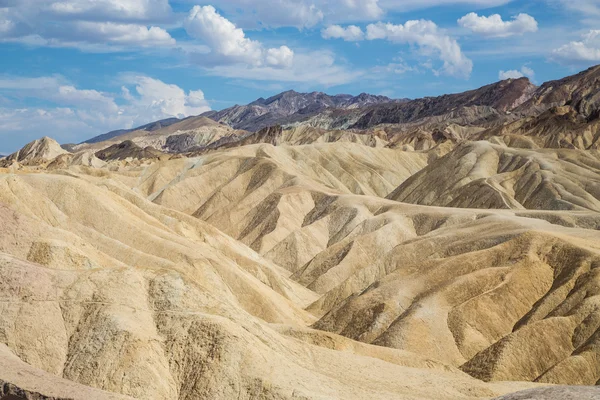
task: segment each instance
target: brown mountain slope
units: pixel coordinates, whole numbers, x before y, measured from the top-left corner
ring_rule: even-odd
[[[526,78],[503,81],[474,90],[458,94],[446,95],[438,97],[419,99],[400,104],[379,105],[366,112],[353,126],[354,128],[363,129],[382,124],[397,124],[413,122],[425,118],[444,114],[462,108],[477,106],[489,107],[501,112],[509,111],[529,99],[535,90],[535,86]]]
[[[131,140],[128,140],[108,147],[95,153],[95,156],[101,160],[107,161],[116,160],[124,160],[129,158],[134,159],[149,159],[158,158],[164,154],[150,146],[144,148],[140,147]]]
[[[506,137],[506,143],[513,147],[521,146],[547,148],[574,148],[582,150],[595,149],[600,148],[600,119],[589,121],[570,106],[553,107],[538,116],[526,117],[504,125],[491,128],[470,137],[471,140],[488,140],[494,137]]]
[[[547,82],[538,88],[530,99],[518,107],[515,112],[534,115],[556,106],[570,106],[585,118],[594,119],[599,117],[600,103],[600,66],[595,66],[579,73],[559,80]]]

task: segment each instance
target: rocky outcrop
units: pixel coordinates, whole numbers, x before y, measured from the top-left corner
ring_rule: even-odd
[[[164,154],[150,146],[143,148],[137,145],[132,140],[128,140],[123,142],[113,145],[103,150],[97,152],[95,155],[98,159],[105,161],[135,159],[151,159],[158,158]]]
[[[579,387],[575,386],[568,387],[551,387],[536,389],[532,389],[520,392],[499,397],[493,400],[600,400],[600,388]]]
[[[573,109],[580,115],[589,120],[597,119],[599,117],[600,105],[600,66],[595,66],[579,73],[559,80],[547,82],[540,86],[529,100],[525,102],[514,111],[528,115],[536,115],[547,110],[552,107],[569,106]]]
[[[5,158],[0,160],[0,166],[8,166],[14,163],[18,163],[24,165],[38,165],[46,163],[63,154],[68,154],[55,140],[48,137],[44,137],[29,143],[21,149]]]

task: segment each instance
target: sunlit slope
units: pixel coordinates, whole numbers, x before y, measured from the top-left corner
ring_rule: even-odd
[[[519,149],[483,141],[462,143],[448,154],[438,159],[406,181],[386,197],[393,200],[418,204],[451,207],[493,209],[587,210],[600,211],[600,154],[596,151],[586,151],[562,149]]]
[[[0,304],[0,338],[9,350],[32,367],[86,385],[143,399],[230,398],[406,398],[411,399],[488,397],[526,387],[521,384],[487,385],[445,364],[398,350],[375,347],[307,328],[317,318],[302,309],[319,296],[287,278],[289,273],[199,219],[153,204],[110,177],[68,176],[60,174],[5,174],[0,177],[0,211],[3,223],[0,233],[0,269],[3,300]],[[74,393],[74,398],[86,398],[83,394]],[[56,380],[56,388],[64,384]]]
[[[199,179],[190,170],[163,187],[158,196],[150,194],[150,198],[173,207],[184,203],[182,211],[203,219],[250,246],[264,256],[292,273],[291,278],[320,295],[307,309],[321,319],[312,326],[365,342],[416,352],[455,366],[485,380],[525,380],[546,382],[595,384],[600,378],[600,372],[588,366],[599,352],[593,339],[598,326],[588,324],[596,319],[594,288],[598,288],[595,268],[598,258],[600,215],[591,211],[592,207],[570,207],[581,211],[527,211],[517,206],[515,211],[468,210],[412,206],[371,196],[359,196],[349,193],[348,186],[306,174],[285,175],[278,166],[271,168],[272,158],[258,154],[246,161],[252,168],[229,167],[222,163],[204,163],[201,176],[209,174],[220,179]],[[595,174],[593,167],[593,156],[577,158],[581,153],[530,153],[487,143],[473,143],[459,147],[455,152],[465,151],[473,160],[465,171],[491,175],[496,172],[502,157],[509,157],[504,163],[531,168],[544,179],[567,176],[573,186],[587,179],[587,189],[592,191]],[[460,168],[427,186],[430,191],[443,190],[446,183],[461,179]],[[550,204],[550,208],[560,209],[561,199],[550,198],[549,202],[527,203],[534,206]],[[556,337],[542,335],[546,329],[556,329]],[[215,194],[202,197],[193,187]],[[484,162],[487,156],[494,162]]]

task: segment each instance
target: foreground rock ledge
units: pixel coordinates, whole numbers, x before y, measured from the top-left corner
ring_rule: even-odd
[[[564,386],[559,387],[547,387],[536,389],[532,389],[503,396],[497,398],[494,400],[596,400],[600,399],[600,388],[594,387]]]

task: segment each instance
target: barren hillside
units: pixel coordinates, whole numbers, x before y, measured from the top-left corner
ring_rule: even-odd
[[[324,129],[316,123],[243,132],[201,116],[154,125],[64,149],[49,137],[34,141],[0,162],[0,398],[47,399],[422,399],[599,399],[600,374],[600,161],[594,88],[597,68],[536,89],[527,80],[512,80],[458,95],[381,105],[382,98],[290,94],[261,101],[251,106],[292,115],[309,103],[325,109],[310,118],[369,111],[362,120],[369,129]]]

